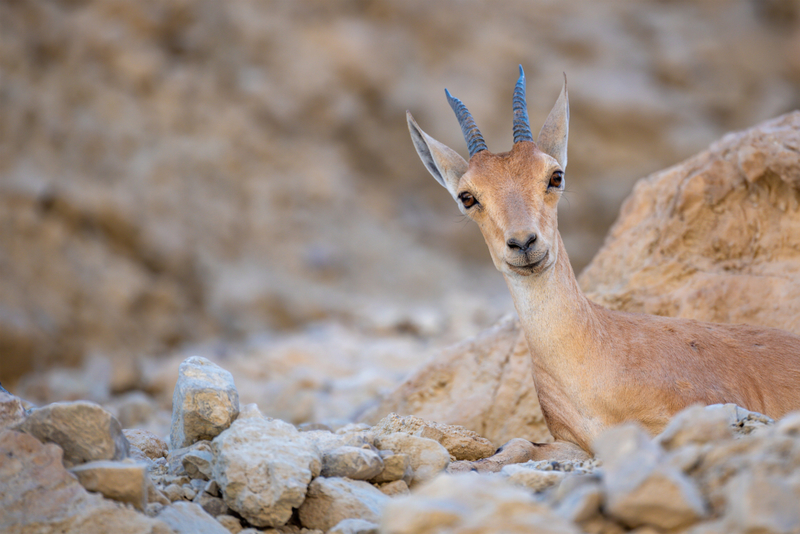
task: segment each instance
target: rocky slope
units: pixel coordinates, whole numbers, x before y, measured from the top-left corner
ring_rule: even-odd
[[[166,442],[147,430],[121,429],[118,421],[96,404],[80,401],[27,409],[19,398],[0,392],[0,529],[10,534],[63,532],[188,533],[235,534],[321,532],[337,533],[536,532],[566,533],[679,532],[703,533],[742,532],[784,533],[800,531],[800,515],[796,505],[800,492],[800,413],[791,413],[778,422],[732,405],[694,406],[678,414],[661,434],[653,439],[635,424],[608,429],[593,445],[598,458],[581,462],[532,462],[510,465],[493,474],[447,474],[450,461],[483,458],[495,451],[487,439],[461,427],[390,415],[377,425],[351,424],[335,430],[319,425],[301,430],[284,421],[265,417],[255,404],[240,406],[232,375],[203,358],[193,356],[182,363],[174,394],[171,435]]]
[[[441,91],[446,85],[469,104],[494,151],[510,147],[511,91],[518,62],[528,69],[531,120],[541,122],[558,91],[562,70],[569,74],[573,114],[567,197],[560,226],[578,268],[592,257],[634,179],[688,155],[724,133],[798,107],[800,40],[796,2],[765,1],[600,3],[589,0],[531,3],[517,0],[500,5],[455,1],[254,2],[247,0],[220,2],[103,0],[63,2],[34,0],[0,4],[0,292],[0,376],[7,385],[22,373],[58,362],[75,364],[91,353],[115,358],[115,364],[213,336],[234,337],[267,329],[286,330],[331,317],[352,326],[386,312],[401,316],[432,309],[453,340],[497,318],[509,301],[492,304],[487,298],[506,295],[474,227],[455,223],[456,208],[415,157],[402,117],[409,108],[428,132],[461,151],[464,143]]]

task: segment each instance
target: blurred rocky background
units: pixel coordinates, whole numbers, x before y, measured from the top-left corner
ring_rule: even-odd
[[[425,131],[464,154],[465,145],[442,90],[447,87],[470,107],[493,152],[511,147],[511,95],[519,63],[527,70],[529,111],[534,129],[543,121],[559,91],[563,70],[568,74],[571,105],[570,162],[559,227],[577,272],[593,257],[635,180],[697,152],[722,135],[800,107],[800,2],[791,0],[596,2],[589,0],[487,3],[468,1],[323,1],[7,0],[0,7],[0,382],[34,401],[87,398],[117,405],[123,427],[142,426],[158,406],[169,406],[179,363],[191,352],[219,361],[236,376],[243,402],[257,402],[264,412],[294,422],[345,417],[397,382],[439,346],[474,334],[514,309],[476,228],[463,220],[449,196],[425,171],[409,140],[403,112],[409,108]]]

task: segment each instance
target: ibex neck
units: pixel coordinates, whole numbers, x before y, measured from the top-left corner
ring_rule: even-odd
[[[598,323],[594,308],[581,291],[572,269],[560,235],[557,239],[557,263],[539,276],[505,276],[521,322],[535,367],[545,367],[557,375],[560,368],[567,372],[576,364],[582,363],[585,356],[590,353],[597,338],[593,333]]]

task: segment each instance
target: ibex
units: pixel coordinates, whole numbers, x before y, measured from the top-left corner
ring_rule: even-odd
[[[557,205],[565,188],[569,111],[566,77],[559,97],[534,142],[527,115],[524,73],[520,65],[520,76],[513,94],[513,147],[510,152],[491,154],[468,109],[445,89],[447,98],[456,115],[469,148],[469,164],[453,150],[427,135],[407,112],[408,125],[415,148],[428,171],[452,195],[463,214],[478,223],[496,268],[502,273],[513,298],[531,355],[534,382],[545,421],[557,443],[537,446],[522,455],[535,458],[580,457],[591,451],[592,441],[607,427],[627,421],[637,421],[653,434],[660,432],[675,413],[693,404],[732,403],[777,418],[800,407],[800,337],[778,329],[710,323],[609,310],[588,300],[579,288],[557,226]]]

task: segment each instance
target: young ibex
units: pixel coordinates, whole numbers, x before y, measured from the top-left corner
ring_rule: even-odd
[[[732,403],[776,418],[800,407],[800,337],[781,330],[743,325],[728,325],[613,311],[589,301],[579,288],[557,227],[557,205],[565,186],[569,112],[566,80],[556,103],[534,142],[527,117],[523,67],[513,95],[513,149],[507,153],[491,154],[467,107],[446,90],[447,98],[458,119],[469,148],[469,163],[448,147],[424,133],[408,113],[408,125],[417,152],[431,175],[449,191],[463,213],[479,225],[496,268],[503,274],[514,301],[531,354],[534,382],[545,421],[557,444],[535,447],[531,455],[538,458],[580,456],[591,449],[592,442],[604,428],[626,421],[637,421],[654,434],[660,432],[675,413],[692,404]]]

